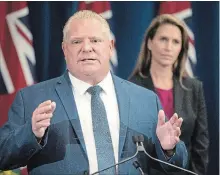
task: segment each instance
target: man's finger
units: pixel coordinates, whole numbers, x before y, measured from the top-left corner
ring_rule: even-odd
[[[172,125],[178,120],[178,116],[175,112],[172,117],[171,117],[169,121],[171,124]]]
[[[181,127],[183,120],[184,119],[180,118],[177,120],[176,121],[174,124],[176,127]]]
[[[182,123],[183,123],[183,119],[181,118],[179,118],[178,121],[178,125],[176,126],[181,127]]]
[[[42,106],[50,105],[51,104],[51,100],[46,100],[48,101],[45,101],[38,105],[40,106],[37,107],[44,107]]]
[[[181,131],[179,127],[175,127],[174,129],[175,129],[174,135],[178,137],[181,135]]]
[[[54,102],[52,102],[51,105],[52,109],[51,110],[52,114],[55,110],[56,108],[56,103]]]
[[[52,113],[42,113],[44,114],[40,114],[36,115],[35,120],[34,118],[35,122],[43,121],[44,120],[51,119],[53,115]]]
[[[157,126],[160,126],[164,124],[165,122],[165,114],[163,110],[160,110],[158,114],[158,121]]]
[[[180,141],[179,137],[176,136],[175,138],[176,144]]]
[[[36,123],[36,128],[37,130],[43,127],[43,128],[47,128],[50,124],[50,120],[48,119],[46,120],[44,120]]]
[[[51,105],[41,106],[43,107],[38,107],[36,111],[36,114],[39,114],[48,113],[52,111],[52,105],[50,104]]]

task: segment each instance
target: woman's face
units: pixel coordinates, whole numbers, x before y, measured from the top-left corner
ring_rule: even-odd
[[[151,50],[152,58],[152,62],[156,63],[164,67],[172,67],[173,63],[174,64],[178,57],[182,47],[182,40],[181,33],[180,29],[176,26],[171,24],[162,24],[157,30],[152,40],[150,38],[148,41],[148,49]]]

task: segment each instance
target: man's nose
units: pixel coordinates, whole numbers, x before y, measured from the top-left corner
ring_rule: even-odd
[[[82,47],[82,51],[85,52],[91,52],[92,51],[92,47],[90,41],[89,40],[85,40],[83,43]]]

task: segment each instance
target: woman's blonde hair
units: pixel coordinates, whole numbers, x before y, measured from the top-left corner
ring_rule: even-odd
[[[173,74],[178,77],[181,84],[182,86],[182,79],[183,77],[188,76],[185,69],[185,64],[187,57],[188,50],[189,44],[189,40],[185,25],[183,22],[172,15],[168,14],[164,14],[154,18],[147,30],[146,30],[144,38],[139,55],[137,63],[130,77],[137,75],[139,75],[144,78],[149,74],[151,63],[151,56],[152,58],[151,52],[148,48],[148,41],[149,39],[153,39],[157,31],[160,26],[166,24],[170,24],[176,26],[180,29],[182,38],[182,47],[177,60],[176,61],[173,66]]]

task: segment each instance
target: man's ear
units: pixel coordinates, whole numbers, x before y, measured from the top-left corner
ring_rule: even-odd
[[[109,45],[110,49],[110,59],[113,55],[114,49],[115,48],[115,44],[114,40],[111,40]]]
[[[65,60],[66,58],[66,44],[63,40],[62,45],[62,49],[64,54]]]

